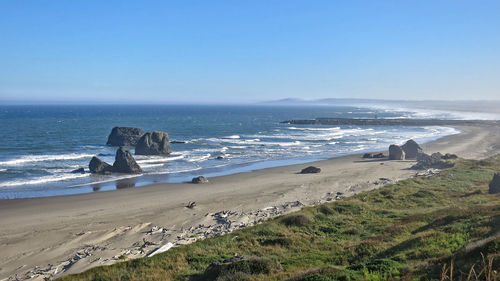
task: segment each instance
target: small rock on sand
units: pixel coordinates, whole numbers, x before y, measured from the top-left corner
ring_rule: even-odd
[[[196,206],[196,202],[192,201],[190,201],[185,207],[192,209],[193,208]]]
[[[202,176],[197,176],[199,177],[196,177],[192,179],[192,183],[198,184],[202,184],[209,183],[208,179],[206,179],[206,178]]]
[[[386,156],[382,153],[365,153],[363,156],[363,158],[385,158]]]
[[[319,173],[321,172],[321,169],[317,167],[313,166],[308,166],[310,167],[307,167],[301,170],[300,174]]]

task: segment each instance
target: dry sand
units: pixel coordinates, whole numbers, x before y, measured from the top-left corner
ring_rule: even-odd
[[[111,264],[122,258],[134,258],[154,254],[158,249],[165,250],[174,245],[179,245],[244,227],[277,215],[299,209],[305,205],[312,205],[333,200],[399,180],[414,176],[417,171],[408,169],[415,161],[391,161],[375,159],[363,160],[359,154],[306,164],[278,167],[220,177],[210,178],[210,184],[162,184],[113,191],[67,196],[30,199],[0,200],[0,279],[12,280],[32,278],[36,280],[50,279],[66,274],[79,272],[98,265]],[[425,152],[455,153],[461,157],[479,159],[488,157],[498,153],[500,146],[500,131],[497,126],[458,127],[462,134],[445,137],[433,142],[423,145]],[[303,168],[310,165],[320,167],[323,171],[318,174],[296,174]],[[184,207],[191,201],[197,202],[193,209]]]

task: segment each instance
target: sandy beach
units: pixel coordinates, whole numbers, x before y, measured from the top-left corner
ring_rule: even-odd
[[[272,168],[209,179],[210,184],[160,184],[135,188],[68,196],[27,199],[0,200],[0,280],[38,280],[51,279],[66,274],[79,272],[95,266],[111,264],[123,259],[136,258],[154,254],[173,245],[180,245],[245,227],[277,215],[296,210],[302,207],[329,201],[414,176],[418,171],[409,169],[416,161],[390,161],[383,159],[362,159],[360,154],[310,163]],[[424,152],[454,153],[463,158],[480,159],[490,157],[500,151],[500,131],[498,125],[456,126],[462,133],[445,137],[423,145]],[[301,169],[310,165],[320,167],[322,172],[318,174],[297,174]],[[195,202],[196,206],[187,209],[188,202]]]

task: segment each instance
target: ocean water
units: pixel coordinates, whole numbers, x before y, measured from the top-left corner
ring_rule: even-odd
[[[292,119],[309,119],[319,117],[370,118],[410,118],[418,116],[419,112],[370,108],[325,106],[203,106],[185,105],[151,106],[90,106],[0,106],[0,130],[2,137],[0,144],[0,199],[23,198],[64,195],[127,188],[162,182],[185,182],[198,175],[217,176],[269,167],[300,163],[356,153],[386,149],[392,143],[402,143],[411,138],[421,142],[433,140],[443,136],[458,133],[455,129],[444,127],[389,127],[296,125],[280,124],[280,121]],[[169,133],[170,140],[187,142],[182,144],[171,144],[172,153],[169,157],[149,156],[135,156],[144,173],[139,175],[91,175],[88,171],[88,163],[94,154],[112,165],[117,147],[106,146],[108,136],[114,126],[138,127],[146,131],[164,131]],[[70,171],[82,167],[86,169],[86,174],[74,174]],[[216,156],[224,156],[221,161]],[[135,148],[129,147],[132,154]]]

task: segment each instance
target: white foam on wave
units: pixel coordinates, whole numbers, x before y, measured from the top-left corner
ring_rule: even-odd
[[[144,169],[157,167],[161,167],[165,165],[166,164],[161,163],[159,164],[150,164],[140,165],[141,168]]]
[[[148,159],[139,159],[141,158],[136,159],[136,162],[139,164],[152,163],[163,163],[177,160],[185,158],[184,157],[184,155],[177,155],[179,156],[167,157],[151,157]]]
[[[287,127],[287,129],[292,130],[310,131],[331,131],[340,130],[340,127],[322,128],[315,128],[305,127],[301,128],[293,127]]]
[[[60,175],[55,174],[57,175],[52,175],[34,178],[21,180],[9,181],[4,182],[0,182],[0,187],[8,187],[25,185],[29,185],[42,184],[54,182],[64,181],[87,177],[90,175],[88,174],[58,174]]]
[[[273,134],[263,135],[249,135],[244,137],[267,139],[282,139],[286,140],[307,141],[328,141],[353,136],[374,135],[383,134],[386,130],[376,130],[372,128],[348,128],[342,129],[339,127],[335,127],[333,128],[302,128],[295,130],[290,130],[288,134],[279,134],[271,135]],[[260,144],[264,144],[266,142],[259,142]]]
[[[256,143],[262,141],[258,138],[247,139],[235,138],[209,138],[204,140],[217,143],[232,144],[249,144]]]
[[[238,135],[230,135],[232,136],[228,136],[222,137],[225,139],[240,139],[240,136]]]
[[[408,137],[408,139],[427,140],[436,139],[436,138],[444,136],[457,134],[461,132],[461,131],[451,127],[445,127],[433,126],[431,127],[424,127],[422,128],[426,130],[425,131],[420,133],[416,133]]]
[[[204,154],[206,155],[192,157],[187,159],[188,162],[201,162],[206,160],[210,158],[211,156],[211,155],[209,152],[208,154]]]
[[[301,144],[301,142],[300,141],[296,141],[294,142],[285,142],[279,143],[281,142],[274,143],[280,146],[297,146]]]
[[[197,171],[205,168],[201,167],[192,167],[194,168],[181,169],[175,170],[177,169],[173,169],[165,171],[160,171],[152,173],[151,174],[161,175],[164,174],[170,174],[183,173]],[[219,164],[221,165],[216,165],[209,167],[212,168],[218,168],[223,167],[229,165],[227,164]]]
[[[94,156],[93,154],[81,153],[69,153],[71,154],[49,155],[36,155],[22,156],[22,157],[9,160],[0,162],[0,166],[17,166],[30,163],[50,161],[73,160],[87,158]]]
[[[469,120],[498,120],[500,117],[500,113],[486,112],[463,111],[455,110],[439,109],[435,109],[413,108],[409,106],[399,106],[395,107],[395,105],[374,104],[372,105],[367,105],[367,107],[385,111],[386,112],[397,113],[402,115],[398,117],[387,117],[398,119],[398,118],[405,119],[409,118],[424,119],[446,119]]]
[[[204,168],[200,167],[194,167],[196,168],[187,169],[177,170],[173,170],[161,171],[153,173],[152,174],[160,175],[167,174],[172,174],[179,173],[190,172],[200,170]]]

